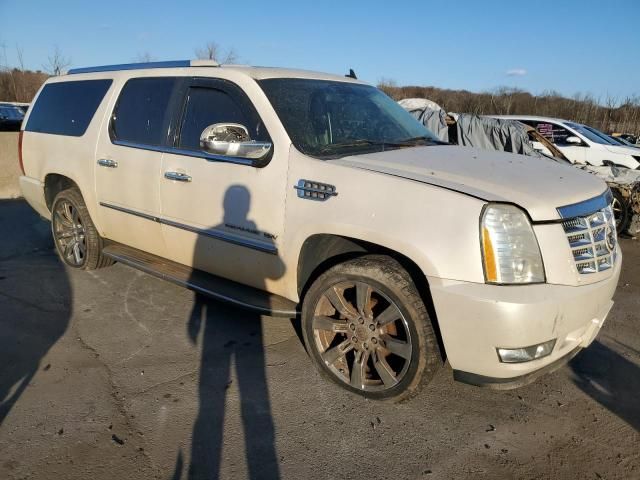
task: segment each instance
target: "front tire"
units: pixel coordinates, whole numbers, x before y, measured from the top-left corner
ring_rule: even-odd
[[[305,295],[302,308],[302,331],[306,347],[316,367],[327,378],[350,391],[371,399],[399,402],[412,397],[434,377],[442,362],[437,340],[427,309],[409,274],[395,259],[385,256],[369,255],[334,266],[318,277]]]
[[[59,192],[54,199],[52,207],[52,219],[51,224],[53,237],[56,249],[62,261],[70,267],[87,270],[93,270],[111,265],[113,261],[102,254],[103,241],[91,219],[80,191],[74,187]]]
[[[613,199],[612,207],[616,224],[617,233],[622,234],[626,233],[630,226],[633,215],[628,200],[622,195],[620,191],[612,189]]]

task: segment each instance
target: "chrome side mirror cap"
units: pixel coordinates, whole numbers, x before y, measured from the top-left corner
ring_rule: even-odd
[[[262,142],[251,140],[248,130],[244,125],[231,123],[216,123],[205,128],[200,137],[200,146],[203,151],[210,154],[249,159],[254,160],[260,160],[264,158],[268,155],[272,148],[271,142]]]
[[[582,140],[579,137],[575,136],[570,136],[565,139],[565,143],[571,145],[577,145],[575,146],[581,145],[583,144]]]

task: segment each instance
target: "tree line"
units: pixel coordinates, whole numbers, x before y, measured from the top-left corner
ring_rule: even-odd
[[[381,80],[378,86],[396,101],[407,98],[424,98],[437,102],[446,112],[467,113],[479,115],[534,115],[561,118],[592,126],[607,133],[619,132],[640,135],[640,96],[628,97],[621,101],[611,97],[602,100],[588,94],[578,94],[570,98],[563,96],[558,92],[550,91],[537,95],[518,89],[502,87],[490,92],[476,93],[464,90],[453,90],[427,86],[398,86],[391,80]]]
[[[51,76],[63,75],[72,64],[71,59],[65,56],[57,46],[47,58],[47,62],[42,65],[42,70],[30,70],[24,68],[23,49],[16,45],[17,66],[9,66],[7,60],[6,45],[0,45],[0,102],[19,102],[30,103],[42,84]],[[225,48],[213,41],[209,41],[201,47],[194,49],[195,57],[199,59],[208,59],[216,61],[221,64],[228,64],[236,62],[239,58],[234,48]],[[155,61],[155,57],[149,52],[141,52],[132,61],[143,63]]]
[[[547,116],[561,118],[586,124],[607,132],[616,132],[640,135],[640,96],[627,97],[621,101],[611,97],[602,100],[591,95],[577,94],[570,98],[553,91],[535,95],[520,89],[501,87],[489,92],[476,93],[464,90],[453,90],[427,86],[398,86],[394,81],[383,79],[378,86],[395,100],[406,98],[426,98],[440,104],[447,112],[468,113],[480,115],[506,115],[510,114]],[[17,47],[18,66],[12,67],[6,66],[6,51],[3,55],[5,62],[0,63],[0,101],[30,102],[42,84],[49,76],[62,74],[72,63],[56,47],[41,70],[33,71],[24,68],[22,51]],[[224,49],[214,42],[209,42],[202,47],[194,50],[197,58],[213,59],[221,63],[232,63],[239,58],[234,49]],[[153,60],[152,56],[147,52],[138,56],[137,61],[147,62]]]
[[[21,70],[17,68],[0,70],[0,101],[19,102],[29,103],[33,98],[40,87],[49,76],[47,73],[40,71]]]

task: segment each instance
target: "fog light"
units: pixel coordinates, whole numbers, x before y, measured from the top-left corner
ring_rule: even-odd
[[[549,355],[552,351],[555,345],[556,339],[555,339],[539,344],[527,347],[511,349],[503,348],[498,348],[497,351],[501,362],[506,363],[518,363],[527,362],[536,359],[542,358]]]

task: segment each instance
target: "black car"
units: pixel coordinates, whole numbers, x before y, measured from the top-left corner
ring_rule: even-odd
[[[623,133],[621,134],[615,134],[614,137],[620,139],[621,139],[627,142],[635,145],[640,139],[636,136],[631,134]]]
[[[18,107],[14,105],[8,104],[0,104],[0,131],[19,131],[24,117],[24,112]]]

